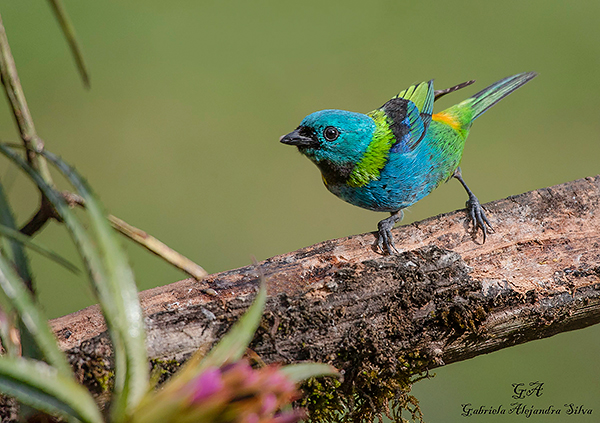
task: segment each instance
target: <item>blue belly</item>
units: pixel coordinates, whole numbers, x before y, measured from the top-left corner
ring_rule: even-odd
[[[458,166],[462,155],[452,155],[445,154],[438,143],[432,143],[425,140],[414,151],[402,154],[392,154],[384,168],[382,169],[380,178],[360,187],[352,187],[345,184],[327,184],[327,188],[334,194],[349,203],[369,210],[385,212],[394,212],[412,205],[429,194],[441,183],[447,180]]]

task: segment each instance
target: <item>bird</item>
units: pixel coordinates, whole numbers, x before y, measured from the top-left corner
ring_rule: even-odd
[[[441,90],[434,90],[433,80],[410,86],[378,108],[366,114],[334,109],[321,110],[306,116],[295,130],[279,138],[281,143],[294,146],[317,166],[321,172],[323,183],[329,191],[346,202],[365,209],[380,212],[389,212],[390,216],[379,222],[377,248],[384,254],[398,254],[391,230],[403,217],[403,210],[425,197],[442,183],[454,178],[460,182],[468,196],[466,208],[473,227],[474,237],[481,230],[484,244],[488,234],[494,230],[480,202],[466,184],[459,166],[468,134],[474,121],[496,103],[537,76],[537,72],[525,72],[501,79],[463,101],[440,112],[433,113],[434,101],[448,94],[473,84],[472,80]]]

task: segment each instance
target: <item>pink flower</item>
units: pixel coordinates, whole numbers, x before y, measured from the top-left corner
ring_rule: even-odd
[[[224,385],[221,376],[221,370],[218,368],[209,368],[200,374],[199,377],[192,381],[192,389],[193,393],[192,398],[192,403],[197,403],[205,400],[223,389]]]
[[[295,410],[291,412],[282,413],[278,414],[272,419],[270,423],[296,423],[306,417],[306,413],[301,410]]]
[[[262,402],[261,411],[262,414],[270,414],[276,411],[278,404],[276,403],[278,403],[276,395],[271,392],[265,394]]]
[[[224,365],[220,368],[214,367],[208,368],[188,383],[178,398],[183,399],[182,408],[177,411],[191,421],[208,421],[222,423],[295,423],[301,420],[305,414],[297,410],[282,412],[278,411],[283,407],[287,406],[300,395],[293,382],[281,372],[278,366],[266,366],[261,368],[253,369],[245,359],[237,362]]]

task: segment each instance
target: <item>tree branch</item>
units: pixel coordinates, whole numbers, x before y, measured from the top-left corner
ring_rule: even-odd
[[[41,138],[37,135],[31,114],[29,110],[16,68],[15,64],[2,20],[0,16],[0,73],[7,97],[11,106],[22,140],[27,151],[27,158],[34,168],[38,170],[46,182],[53,186],[52,180],[47,163],[43,157],[35,153],[43,150],[44,144]]]
[[[21,138],[25,147],[28,161],[40,174],[46,183],[55,187],[46,161],[42,154],[37,154],[43,151],[44,143],[37,133],[20,81],[2,20],[0,15],[0,77],[13,112]],[[199,280],[208,274],[203,268],[150,235],[114,216],[109,216],[111,223],[115,229],[171,264]],[[89,77],[72,27],[60,0],[49,0],[74,55],[85,85],[89,87]],[[50,219],[61,220],[54,207],[42,193],[39,209],[20,230],[25,235],[32,236],[43,228]],[[63,192],[63,197],[72,205],[78,204],[84,206],[83,202],[79,196],[68,192]],[[29,281],[28,287],[33,292],[33,282]]]
[[[324,242],[263,261],[257,265],[268,280],[269,299],[263,321],[251,348],[267,362],[311,360],[329,362],[345,371],[345,384],[360,383],[360,370],[367,368],[389,376],[412,366],[420,371],[566,331],[585,327],[600,322],[600,175],[499,200],[485,205],[496,231],[483,246],[475,242],[468,233],[468,220],[464,210],[444,214],[395,229],[394,236],[403,253],[396,256],[381,256],[375,250],[376,236],[370,233]],[[155,361],[183,360],[198,348],[208,350],[250,304],[258,283],[258,269],[253,265],[208,276],[202,283],[189,279],[142,292],[140,296],[147,317],[149,354]],[[97,307],[93,306],[51,322],[63,348],[69,351],[71,359],[81,378],[98,393],[102,392],[101,376],[110,369],[110,350],[102,318]]]
[[[27,160],[34,168],[38,170],[43,178],[50,186],[54,185],[45,157],[37,153],[42,151],[44,147],[44,142],[38,135],[31,115],[17,71],[1,16],[0,17],[0,77],[13,112],[13,115],[26,151]],[[49,219],[57,215],[46,198],[42,193],[39,209],[21,231],[25,234],[31,236],[45,225]],[[29,287],[33,292],[33,286],[31,281]]]
[[[113,228],[122,234],[145,248],[149,251],[198,280],[200,280],[209,274],[200,266],[188,258],[179,253],[146,232],[133,226],[113,215],[109,215],[108,218]]]
[[[107,217],[113,228],[123,235],[142,246],[152,253],[196,279],[201,280],[209,274],[203,268],[188,258],[179,253],[146,232],[129,224],[116,216],[109,214]],[[76,205],[85,208],[85,202],[83,198],[76,194],[65,191],[62,194],[66,201],[73,207]]]

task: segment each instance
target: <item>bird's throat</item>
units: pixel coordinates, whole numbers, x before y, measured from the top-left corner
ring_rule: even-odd
[[[328,160],[325,160],[317,163],[317,165],[321,171],[324,183],[328,186],[333,185],[346,184],[349,178],[353,171],[355,164],[348,162],[340,164],[338,163],[334,163]]]

